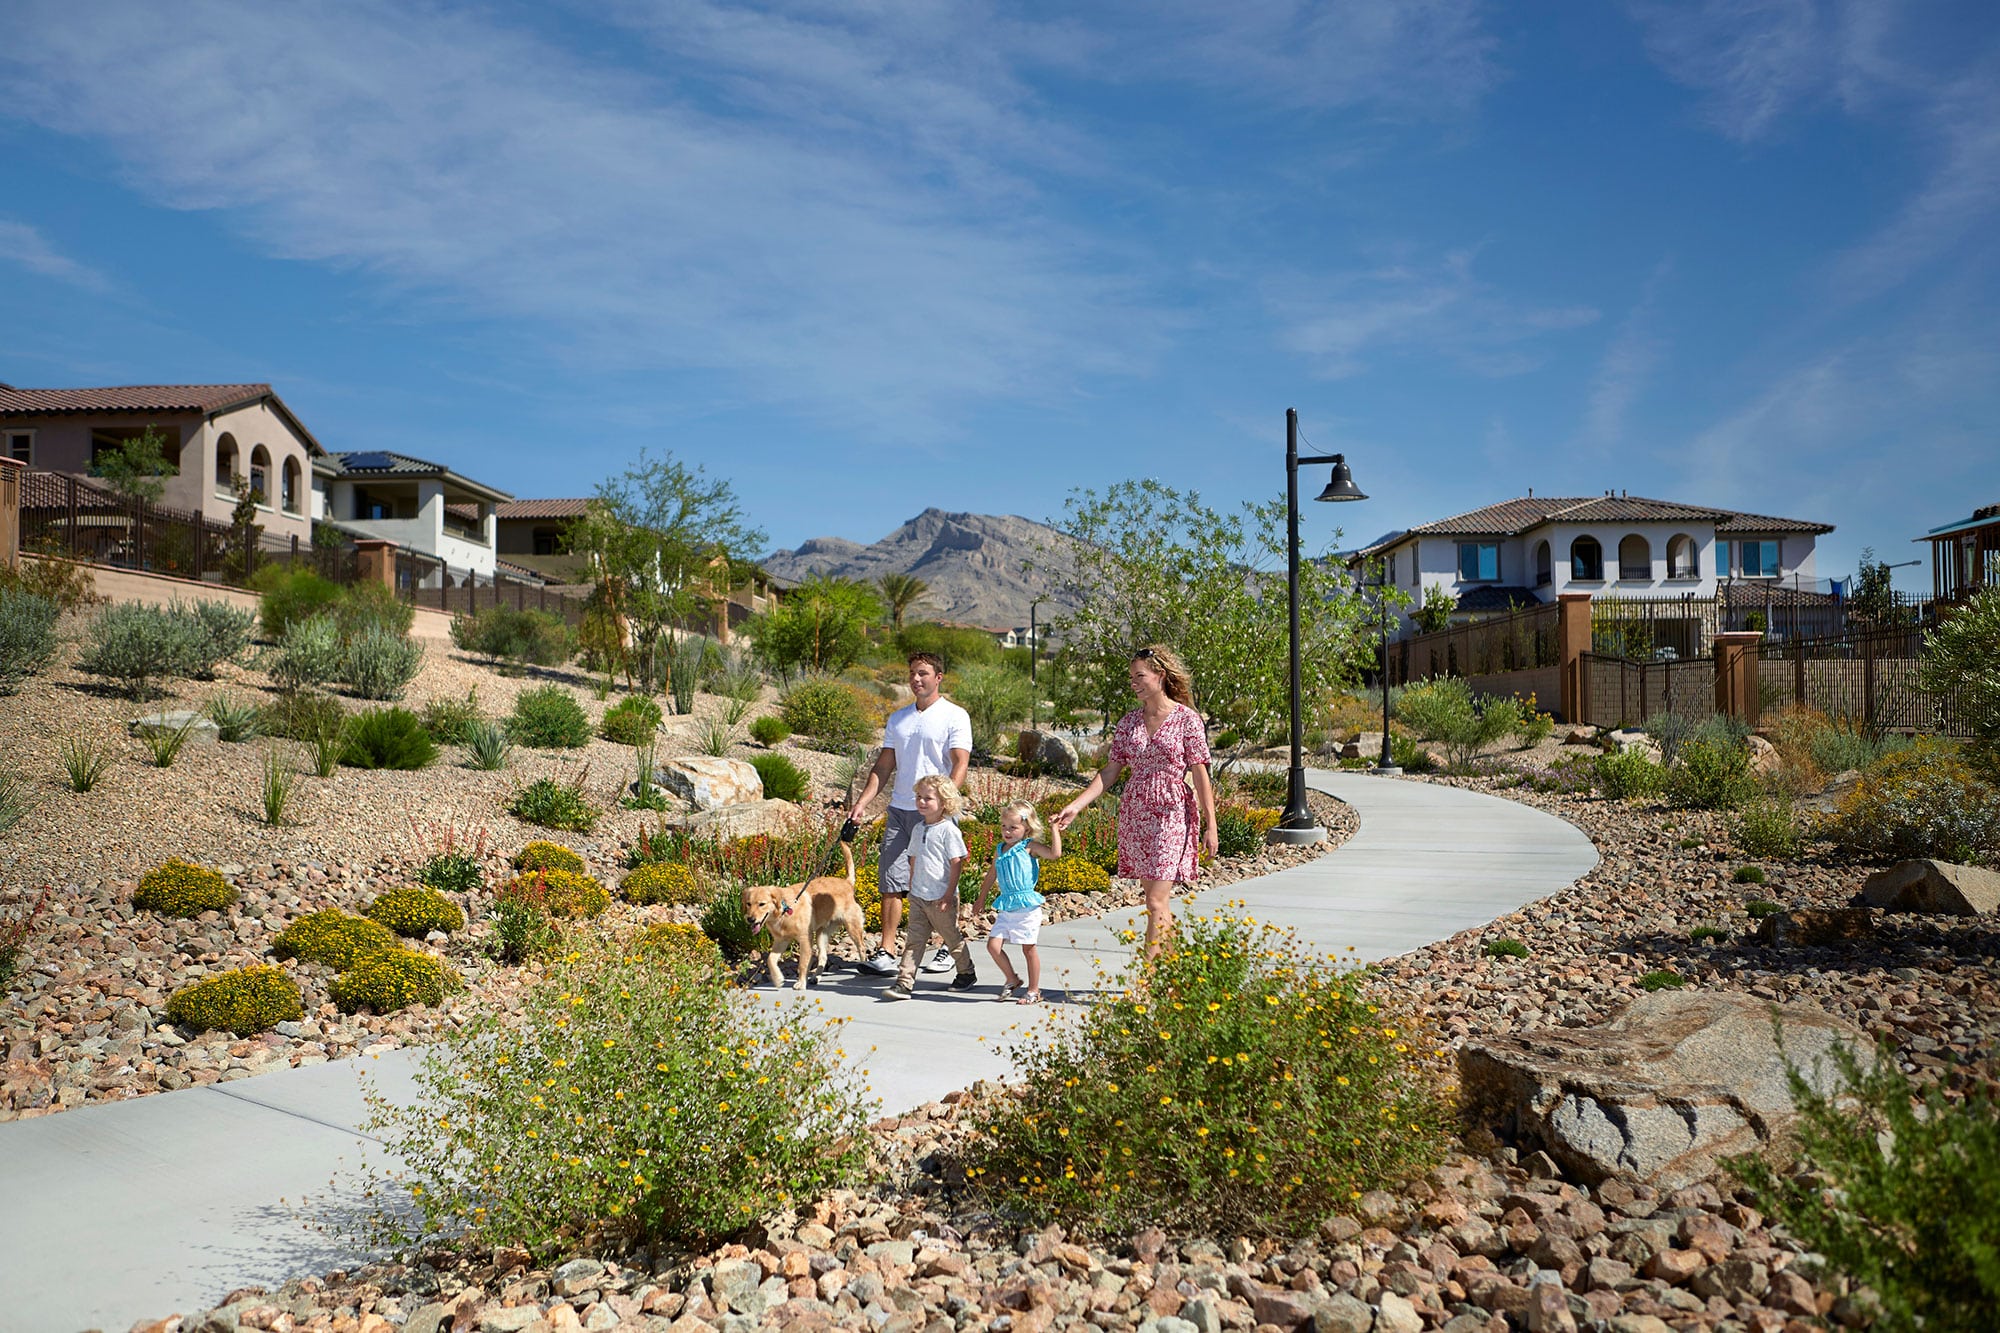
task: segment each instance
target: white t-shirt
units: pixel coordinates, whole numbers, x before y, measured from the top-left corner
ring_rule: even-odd
[[[911,895],[933,903],[944,897],[949,886],[949,861],[967,855],[967,849],[959,828],[951,819],[945,818],[934,824],[919,824],[913,835],[910,852],[914,862],[910,888]]]
[[[883,745],[895,754],[894,784],[889,803],[893,809],[915,810],[914,784],[919,778],[933,774],[951,774],[951,749],[972,750],[972,737],[969,716],[963,708],[940,696],[927,708],[919,710],[913,702],[893,712],[885,724]]]

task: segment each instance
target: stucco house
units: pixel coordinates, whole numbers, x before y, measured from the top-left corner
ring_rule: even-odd
[[[71,389],[31,389],[0,384],[0,452],[36,470],[87,476],[97,456],[153,428],[167,437],[166,459],[176,472],[166,478],[160,505],[228,524],[235,506],[234,480],[239,474],[262,498],[258,520],[268,540],[297,538],[303,547],[311,542],[312,469],[327,453],[268,384],[156,385]]]
[[[1581,591],[1621,598],[1761,598],[1769,594],[1816,595],[1815,542],[1834,527],[1829,524],[1611,493],[1588,497],[1540,497],[1526,495],[1388,535],[1346,557],[1350,569],[1380,559],[1386,580],[1421,604],[1433,586],[1457,598],[1457,620],[1554,601],[1560,593]],[[1413,625],[1406,614],[1402,628],[1406,634]]]
[[[1931,544],[1935,600],[1946,605],[1965,602],[1982,589],[2000,585],[2000,504],[1988,504],[1977,509],[1969,516],[1934,528],[1918,540]]]
[[[443,465],[399,453],[383,451],[328,453],[314,461],[312,515],[357,537],[382,539],[444,561],[458,580],[466,571],[490,581],[497,568],[497,507],[513,499],[510,494],[462,476]]]

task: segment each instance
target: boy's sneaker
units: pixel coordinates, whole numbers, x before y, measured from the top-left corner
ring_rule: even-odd
[[[879,975],[892,975],[898,971],[897,960],[887,950],[878,948],[871,956],[857,964],[860,969]]]
[[[928,973],[940,973],[951,970],[956,966],[948,951],[940,945],[930,957],[921,964],[921,971]]]
[[[899,982],[887,988],[883,994],[886,1000],[908,1000],[914,997],[912,987]]]
[[[957,974],[949,985],[950,990],[960,991],[969,990],[977,983],[977,972],[968,971]]]

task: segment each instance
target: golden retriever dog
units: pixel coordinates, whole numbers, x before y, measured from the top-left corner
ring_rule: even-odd
[[[863,913],[855,894],[855,869],[850,845],[842,843],[846,877],[820,876],[796,886],[746,886],[742,893],[742,909],[753,928],[768,933],[774,944],[766,959],[773,985],[782,987],[781,955],[790,947],[798,950],[799,968],[795,989],[801,992],[807,987],[809,972],[825,970],[831,941],[837,926],[844,926],[863,959],[868,955]]]

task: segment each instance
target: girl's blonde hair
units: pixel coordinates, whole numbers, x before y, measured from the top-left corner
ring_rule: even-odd
[[[1173,649],[1163,644],[1154,643],[1145,646],[1134,653],[1133,661],[1147,660],[1162,676],[1164,690],[1169,698],[1191,708],[1195,708],[1195,698],[1191,675],[1184,663]]]
[[[946,774],[930,774],[917,779],[913,785],[913,792],[933,791],[938,794],[945,818],[956,818],[963,810],[964,798],[956,786]]]
[[[1039,840],[1044,838],[1046,830],[1042,817],[1033,803],[1025,800],[1018,800],[1003,806],[1001,812],[1001,819],[1011,816],[1018,817],[1027,828],[1029,840]]]

